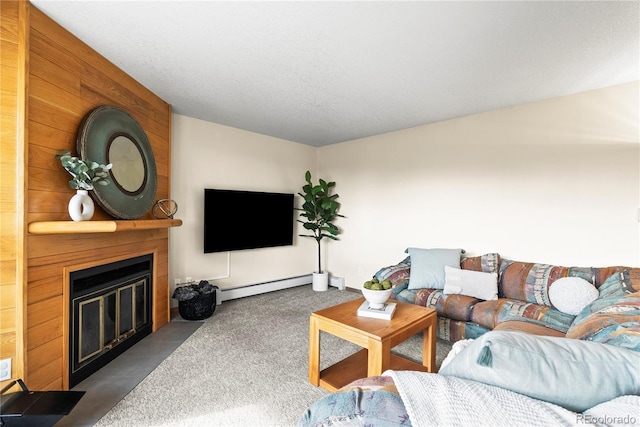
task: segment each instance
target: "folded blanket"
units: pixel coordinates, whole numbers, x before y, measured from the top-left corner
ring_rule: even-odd
[[[572,425],[577,420],[574,413],[558,406],[530,398],[505,389],[455,377],[409,371],[388,371],[383,374],[392,377],[407,409],[413,426],[417,427],[439,425],[475,425],[480,419],[484,425],[530,426],[535,425]]]
[[[440,425],[446,426],[487,425],[531,426],[575,426],[588,424],[627,425],[637,425],[640,421],[640,396],[624,396],[596,406],[582,413],[573,412],[556,405],[528,397],[506,389],[456,377],[410,371],[387,371],[383,374],[392,377],[410,417],[412,425],[416,427]]]

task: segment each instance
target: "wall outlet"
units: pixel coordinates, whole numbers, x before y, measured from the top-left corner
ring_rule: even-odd
[[[11,379],[11,358],[6,358],[8,359],[4,359],[0,360],[0,381]]]
[[[186,283],[191,283],[192,281],[192,277],[186,277],[185,282]]]
[[[174,284],[176,287],[180,285],[181,283],[181,279],[177,278],[174,279]]]

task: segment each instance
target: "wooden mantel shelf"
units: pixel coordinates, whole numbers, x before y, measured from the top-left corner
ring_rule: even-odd
[[[68,234],[91,233],[103,233],[142,230],[168,228],[182,226],[182,220],[176,219],[164,219],[160,220],[118,220],[96,221],[49,221],[33,222],[29,224],[28,231],[33,234]]]

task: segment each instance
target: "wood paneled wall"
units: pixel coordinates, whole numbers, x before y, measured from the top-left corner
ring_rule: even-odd
[[[16,344],[16,352],[24,352],[24,377],[29,388],[36,390],[66,389],[68,385],[67,315],[65,311],[68,304],[67,276],[70,271],[86,266],[148,253],[155,254],[154,283],[154,330],[169,321],[168,250],[168,229],[156,229],[125,232],[64,235],[31,235],[26,232],[26,224],[35,221],[69,220],[67,205],[74,192],[68,185],[69,176],[54,156],[60,149],[67,149],[76,152],[76,134],[82,118],[90,111],[99,105],[112,105],[125,109],[139,122],[147,134],[156,160],[158,176],[157,199],[170,197],[170,106],[34,7],[28,3],[28,44],[26,55],[28,65],[27,106],[24,129],[27,135],[26,158],[21,166],[26,172],[25,221],[19,232],[26,240],[26,275],[25,314],[16,317],[17,329],[25,325],[23,349]],[[94,220],[113,219],[96,205]],[[154,220],[150,213],[140,219]],[[21,289],[17,282],[13,289]],[[21,120],[17,117],[18,128]]]
[[[24,174],[25,142],[24,127],[21,120],[25,113],[26,100],[26,77],[25,36],[28,25],[27,7],[15,1],[0,1],[0,196],[0,358],[12,358],[12,377],[24,377],[24,354],[23,350],[24,324],[18,320],[23,317],[24,309],[23,287],[25,282],[24,266],[24,222],[22,204],[25,191]]]

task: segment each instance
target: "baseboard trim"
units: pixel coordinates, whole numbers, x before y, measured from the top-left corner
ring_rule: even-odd
[[[231,300],[264,293],[310,284],[312,283],[312,274],[299,276],[249,285],[244,285],[232,288],[228,288],[218,289],[216,295],[216,301],[218,305],[225,301]],[[345,290],[344,278],[331,276],[329,284],[341,290]]]
[[[305,275],[296,277],[249,285],[245,285],[233,288],[228,288],[218,289],[216,296],[217,304],[230,300],[280,290],[304,285],[312,283],[312,275]]]

